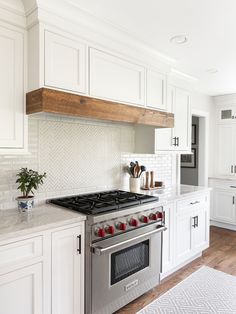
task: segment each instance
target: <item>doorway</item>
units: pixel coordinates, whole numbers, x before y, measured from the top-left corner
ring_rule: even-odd
[[[208,186],[208,113],[196,111],[193,110],[192,115],[192,119],[191,132],[192,136],[191,141],[191,155],[181,155],[180,162],[180,183],[182,184],[198,186]]]

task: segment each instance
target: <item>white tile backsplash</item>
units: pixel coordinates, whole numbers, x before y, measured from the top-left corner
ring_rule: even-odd
[[[148,170],[155,170],[155,179],[159,181],[164,181],[166,185],[171,185],[175,179],[175,171],[173,161],[174,156],[170,154],[146,155],[134,154],[134,128],[130,125],[125,125],[108,123],[97,121],[92,121],[75,118],[62,117],[50,115],[41,115],[29,118],[29,148],[30,154],[23,156],[0,156],[0,210],[16,207],[15,197],[20,194],[15,183],[17,171],[22,167],[28,167],[41,172],[47,172],[47,178],[44,184],[36,194],[36,200],[38,203],[49,198],[65,195],[116,188],[128,187],[128,175],[123,172],[123,167],[128,164],[132,160],[137,160],[146,166]]]

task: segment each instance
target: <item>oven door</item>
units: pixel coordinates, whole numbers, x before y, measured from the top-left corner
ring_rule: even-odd
[[[161,267],[161,239],[162,231],[166,229],[157,223],[138,229],[104,240],[98,242],[92,245],[92,313],[107,313],[112,313],[131,301],[149,290],[159,284],[159,278]]]

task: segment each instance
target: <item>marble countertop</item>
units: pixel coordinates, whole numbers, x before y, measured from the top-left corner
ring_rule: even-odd
[[[40,206],[36,206],[33,210],[31,214],[19,213],[18,209],[10,210],[0,211],[0,241],[27,235],[35,232],[39,232],[69,224],[75,223],[86,220],[86,216],[84,215],[70,210],[64,209],[58,206],[49,204],[45,204]],[[173,186],[162,189],[150,191],[140,190],[140,193],[151,195],[159,197],[160,202],[164,202],[173,201],[185,197],[193,196],[197,193],[205,192],[210,190],[210,188],[196,186],[182,185],[176,185],[178,186]]]
[[[53,205],[45,204],[40,206],[36,206],[30,214],[20,213],[17,209],[11,210],[0,211],[0,241],[15,237],[24,236],[28,234],[62,226],[68,224],[76,223],[82,221],[86,220],[86,216],[73,211],[63,209],[63,208]]]
[[[159,197],[160,201],[172,201],[183,198],[184,197],[190,197],[195,195],[198,193],[206,192],[212,189],[208,187],[197,186],[185,185],[175,185],[177,186],[166,187],[166,188],[150,191],[140,190],[140,193],[142,193]]]
[[[234,175],[230,176],[213,176],[209,177],[209,179],[216,180],[232,181],[236,181],[236,176],[232,176]]]

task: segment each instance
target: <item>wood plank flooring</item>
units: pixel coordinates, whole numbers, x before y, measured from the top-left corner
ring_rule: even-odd
[[[210,247],[204,251],[202,257],[195,260],[170,276],[164,279],[160,285],[144,295],[124,307],[120,310],[115,313],[117,314],[134,314],[145,306],[170,289],[202,266],[205,265],[216,269],[236,276],[236,232],[220,228],[215,227],[211,227],[210,238]]]

